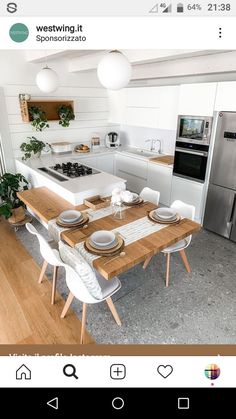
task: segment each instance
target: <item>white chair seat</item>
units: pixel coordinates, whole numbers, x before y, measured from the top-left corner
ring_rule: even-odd
[[[107,280],[101,275],[97,272],[96,273],[96,277],[98,281],[101,288],[103,299],[106,299],[109,295],[109,297],[114,293],[120,289],[121,285],[121,284],[118,278],[116,277],[112,278],[111,280]]]
[[[178,251],[187,247],[188,245],[188,241],[186,239],[182,239],[184,240],[181,240],[173,245],[166,248],[161,252],[165,253],[170,253]]]

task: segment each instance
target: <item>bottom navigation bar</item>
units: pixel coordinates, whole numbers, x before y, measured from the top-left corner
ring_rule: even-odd
[[[171,414],[173,418],[186,417],[194,417],[198,414],[204,416],[224,413],[224,415],[234,410],[234,397],[235,389],[220,388],[204,389],[190,389],[186,388],[176,389],[172,388],[164,389],[156,389],[140,388],[136,389],[128,388],[92,388],[88,389],[82,388],[78,389],[72,388],[49,388],[36,389],[30,388],[19,389],[17,388],[1,389],[1,406],[3,410],[5,406],[9,414],[17,414],[18,418],[21,415],[28,418],[28,414],[33,415],[35,410],[38,414],[48,418],[53,417],[68,417],[76,412],[87,412],[90,417],[95,414],[104,417],[132,417],[131,415],[138,411],[140,415],[150,412],[155,413],[155,417],[159,417],[159,413]],[[9,400],[14,400],[14,403],[9,403]]]

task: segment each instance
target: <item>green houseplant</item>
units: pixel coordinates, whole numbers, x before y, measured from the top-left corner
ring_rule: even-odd
[[[49,125],[46,117],[46,113],[39,107],[35,106],[32,106],[28,109],[30,117],[32,121],[31,124],[35,129],[37,131],[42,131],[46,128],[49,128]]]
[[[15,174],[9,173],[4,173],[0,178],[0,196],[1,200],[0,207],[0,215],[2,215],[11,222],[15,222],[22,221],[25,217],[24,203],[17,197],[17,191],[24,190],[28,189],[28,182],[23,175],[19,173]]]
[[[66,105],[62,104],[58,109],[58,114],[60,119],[59,124],[63,127],[67,127],[70,125],[70,121],[75,119],[75,117],[72,106],[70,105]]]
[[[28,159],[33,155],[40,157],[42,150],[48,151],[51,147],[50,144],[44,142],[37,139],[37,138],[33,136],[31,137],[27,137],[29,140],[29,142],[25,142],[21,144],[20,149],[22,151],[25,153],[23,157],[22,156],[22,160],[26,160]]]

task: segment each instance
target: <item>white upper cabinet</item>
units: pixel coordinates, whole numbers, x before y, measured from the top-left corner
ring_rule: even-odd
[[[109,95],[110,111],[109,122],[125,124],[134,126],[147,127],[172,130],[176,129],[178,108],[179,86],[163,86],[159,87],[128,88],[118,92],[110,92]]]
[[[126,124],[131,125],[164,129],[170,129],[168,130],[176,129],[176,125],[178,106],[178,102],[179,86],[165,86],[159,87],[131,88],[127,89],[126,112]]]
[[[218,85],[217,93],[216,97],[215,110],[220,111],[236,111],[236,82],[219,82]]]
[[[181,115],[206,116],[213,116],[216,95],[217,83],[198,83],[194,84],[189,84],[181,85],[180,88],[179,103],[179,107],[178,114]]]

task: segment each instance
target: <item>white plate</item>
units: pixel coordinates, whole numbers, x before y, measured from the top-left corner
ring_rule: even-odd
[[[93,233],[90,238],[92,245],[93,243],[97,246],[102,247],[112,245],[116,238],[115,234],[111,231],[104,230],[100,230]]]
[[[79,221],[81,219],[82,221],[83,216],[80,211],[74,210],[68,210],[63,212],[59,215],[59,219],[63,222],[67,223],[71,223]]]
[[[153,216],[155,220],[165,222],[165,221],[168,222],[177,220],[177,216],[176,215],[172,217],[167,219],[163,219],[162,217],[159,217],[153,213]]]
[[[154,211],[155,217],[156,215],[159,219],[166,220],[171,220],[175,218],[176,218],[177,213],[176,210],[175,210],[171,208],[166,208],[162,207],[164,208],[159,208]]]
[[[104,250],[106,249],[110,250],[108,249],[113,249],[118,243],[117,237],[110,245],[103,246],[105,245],[100,246],[102,245],[96,245],[91,239],[90,237],[89,243],[90,241],[90,245],[96,249]]]

